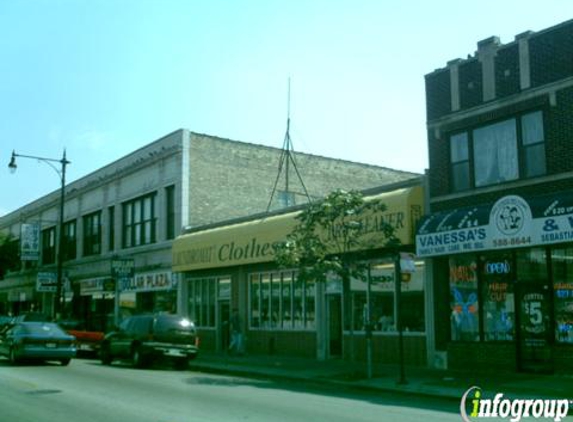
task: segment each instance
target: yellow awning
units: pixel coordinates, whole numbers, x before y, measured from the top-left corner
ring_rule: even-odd
[[[284,241],[297,223],[295,218],[299,211],[285,214],[199,231],[178,237],[173,243],[173,272],[179,272],[267,262],[272,261],[274,255],[273,244]],[[383,235],[378,229],[383,221],[395,227],[395,234],[403,244],[413,244],[415,224],[422,215],[423,192],[419,186],[388,192],[364,198],[368,200],[380,199],[387,207],[386,212],[368,213],[362,217],[363,226],[368,235],[367,244],[375,246],[377,241],[380,246],[386,243]]]

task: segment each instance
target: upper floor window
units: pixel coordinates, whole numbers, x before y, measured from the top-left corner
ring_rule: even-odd
[[[102,240],[101,227],[101,210],[83,217],[83,252],[84,256],[99,254],[102,252],[101,247]]]
[[[77,255],[76,236],[76,220],[71,220],[73,221],[66,222],[63,227],[64,231],[63,244],[63,259],[68,260],[75,259]]]
[[[42,231],[42,265],[51,264],[55,263],[56,247],[56,231],[55,227],[51,227],[53,228],[46,229]]]
[[[115,207],[111,205],[108,209],[108,220],[109,224],[108,231],[108,250],[112,252],[115,248]]]
[[[542,175],[546,173],[545,141],[544,136],[542,113],[538,111],[523,116],[521,121],[522,127],[523,160],[525,177],[532,177]]]
[[[465,131],[464,133],[457,134],[451,137],[450,148],[453,189],[456,191],[468,190],[470,186],[470,173],[469,158],[468,135]]]
[[[461,191],[469,189],[473,186],[478,187],[494,185],[514,180],[542,175],[546,173],[545,154],[545,147],[542,111],[534,112],[450,136],[450,162],[453,191]],[[473,166],[473,175],[471,170]]]
[[[473,131],[473,142],[475,187],[479,187],[496,184],[508,181],[515,180],[519,177],[518,166],[517,135],[515,120],[513,119],[479,128]]]
[[[146,244],[155,243],[156,239],[155,197],[155,192],[136,199],[123,204],[122,227],[122,244],[124,248],[127,248]]]
[[[175,186],[172,185],[165,188],[166,206],[166,239],[175,239]]]

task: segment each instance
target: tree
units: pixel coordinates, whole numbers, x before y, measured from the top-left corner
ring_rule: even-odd
[[[18,242],[14,240],[11,236],[2,234],[0,232],[0,279],[3,279],[8,270],[14,270],[19,268],[20,264],[18,249]]]
[[[351,339],[350,359],[354,361],[353,315],[351,311],[350,290],[350,279],[355,278],[367,281],[369,265],[365,259],[365,253],[370,250],[384,248],[397,248],[400,242],[395,235],[393,227],[380,217],[387,207],[379,199],[365,199],[360,192],[338,190],[331,193],[323,199],[310,204],[295,218],[299,221],[283,243],[275,245],[275,259],[279,266],[298,269],[298,277],[303,280],[310,280],[323,283],[328,277],[333,275],[342,281],[345,301],[344,307],[345,321],[349,324]],[[366,327],[371,328],[369,320]]]
[[[299,277],[305,280],[324,281],[330,273],[338,276],[344,281],[354,277],[365,281],[368,265],[358,259],[362,253],[370,249],[398,246],[399,241],[394,234],[394,227],[382,219],[377,217],[386,210],[386,206],[379,200],[366,200],[359,191],[336,190],[321,200],[311,203],[295,218],[298,222],[287,238],[285,242],[275,245],[275,260],[281,267],[298,268]]]

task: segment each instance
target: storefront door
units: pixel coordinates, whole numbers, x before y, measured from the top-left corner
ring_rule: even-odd
[[[551,299],[549,285],[542,283],[523,283],[518,285],[517,294],[517,308],[518,312],[517,341],[518,366],[521,371],[530,372],[551,372],[553,368],[551,341],[552,335],[550,309]]]
[[[331,357],[338,357],[342,356],[342,342],[343,338],[342,323],[342,306],[341,295],[337,294],[332,295],[327,295],[327,305],[328,347],[328,355]]]

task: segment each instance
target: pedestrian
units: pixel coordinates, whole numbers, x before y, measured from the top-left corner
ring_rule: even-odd
[[[238,309],[234,308],[230,320],[231,342],[229,346],[229,352],[238,355],[243,355],[243,337],[241,319],[239,314]]]

